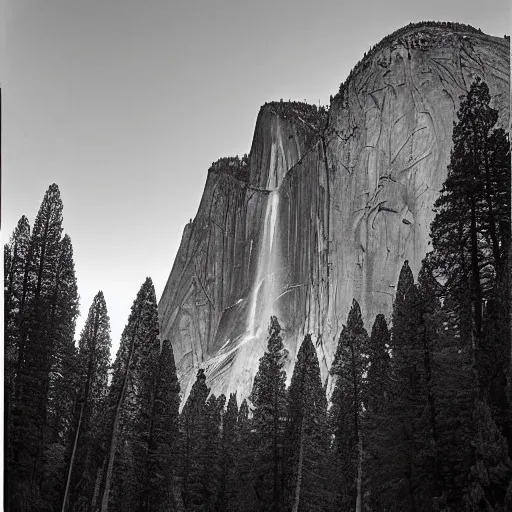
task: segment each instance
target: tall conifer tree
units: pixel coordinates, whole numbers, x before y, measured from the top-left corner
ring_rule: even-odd
[[[206,385],[206,377],[202,368],[197,372],[197,377],[182,411],[180,419],[180,424],[182,445],[181,468],[180,474],[182,485],[184,506],[188,512],[198,510],[207,503],[209,492],[207,484],[204,477],[208,467],[207,449],[208,445],[208,420],[209,408],[207,404],[207,398],[210,390]]]
[[[287,406],[286,381],[286,375],[284,369],[286,354],[280,333],[281,328],[277,319],[274,315],[270,322],[268,346],[267,350],[260,359],[258,371],[255,377],[250,399],[254,407],[253,414],[253,427],[254,447],[256,459],[255,464],[255,491],[258,497],[260,509],[278,512],[282,504],[282,474],[283,436]]]
[[[379,507],[383,508],[382,487],[386,487],[386,474],[388,466],[388,459],[390,455],[389,440],[384,441],[385,426],[388,422],[391,389],[390,368],[391,364],[389,352],[391,342],[388,328],[384,315],[378,314],[373,324],[368,349],[368,368],[367,381],[364,400],[366,410],[363,426],[365,445],[365,471],[364,480],[368,503],[372,510]]]
[[[252,432],[252,422],[249,416],[249,407],[246,399],[244,399],[241,404],[238,414],[237,421],[237,434],[235,447],[236,455],[233,489],[233,497],[228,506],[228,512],[236,512],[243,510],[249,512],[256,512],[260,510],[255,488],[257,468],[255,468],[257,440]]]
[[[63,500],[63,510],[70,510],[74,508],[88,507],[99,468],[97,439],[101,431],[101,419],[107,391],[111,343],[109,318],[103,292],[99,291],[94,298],[89,310],[87,318],[79,340],[76,368],[75,385],[77,391],[73,419],[68,460],[65,493]]]
[[[11,502],[19,509],[45,506],[41,496],[42,470],[44,462],[46,472],[57,473],[56,467],[63,464],[63,450],[59,447],[60,454],[44,452],[53,435],[48,430],[51,391],[55,385],[59,367],[66,351],[71,349],[75,320],[78,313],[78,300],[71,243],[68,236],[61,240],[62,226],[62,203],[57,185],[53,184],[49,188],[44,197],[35,221],[29,245],[22,307],[20,316],[18,368],[16,372],[12,430],[12,451],[13,469],[11,475],[16,484]],[[70,353],[66,360],[73,360]]]
[[[327,420],[327,402],[326,395],[321,382],[320,369],[317,354],[310,335],[306,335],[299,349],[289,390],[288,413],[288,425],[286,431],[287,460],[285,465],[288,485],[287,507],[293,512],[304,511],[325,511],[329,502],[327,495],[330,486],[326,480],[325,465],[328,451],[329,435]]]
[[[4,335],[6,382],[5,380],[6,390],[5,397],[11,405],[14,397],[14,383],[20,351],[20,322],[24,307],[27,290],[28,268],[30,245],[30,226],[26,217],[22,216],[12,234],[8,244],[4,248]],[[6,412],[10,408],[6,407]]]
[[[110,501],[115,509],[122,508],[140,507],[143,496],[143,479],[139,478],[139,468],[146,465],[148,454],[148,441],[152,403],[152,395],[160,345],[156,296],[152,280],[148,277],[141,287],[133,304],[127,324],[123,332],[120,345],[114,365],[108,400],[108,426],[105,444],[106,461],[102,487],[101,510],[107,512]]]
[[[362,459],[363,455],[362,450],[363,443],[362,434],[362,419],[364,392],[364,378],[367,368],[368,334],[364,327],[359,304],[354,299],[347,321],[347,325],[343,327],[330,374],[336,375],[336,382],[332,397],[332,407],[330,411],[330,418],[331,426],[334,437],[334,464],[338,469],[339,487],[338,505],[342,508],[353,509],[357,512],[362,511]]]
[[[510,331],[507,326],[503,331],[507,339],[496,343],[484,337],[484,303],[493,295],[496,283],[501,281],[506,273],[508,248],[510,244],[510,182],[511,178],[510,147],[507,135],[503,129],[496,128],[499,112],[490,106],[491,100],[487,84],[478,77],[471,85],[469,92],[462,100],[453,132],[453,146],[447,177],[439,198],[435,203],[436,215],[431,227],[433,251],[431,258],[434,269],[445,283],[445,293],[450,297],[459,328],[461,339],[472,344],[479,367],[481,387],[487,389],[492,386],[492,381],[502,379],[501,374],[508,371],[510,364]],[[489,372],[485,361],[487,354],[495,350],[501,353],[498,373]],[[503,320],[508,326],[508,313]],[[502,350],[502,343],[508,348]]]
[[[231,393],[229,398],[226,411],[223,417],[220,450],[220,486],[218,500],[216,504],[216,511],[229,511],[234,500],[236,480],[235,468],[235,464],[237,460],[237,433],[238,427],[237,423],[238,417],[238,407],[235,393]]]
[[[182,498],[176,482],[178,468],[176,462],[179,438],[179,418],[180,390],[172,347],[170,341],[164,340],[158,362],[150,430],[149,435],[149,453],[147,470],[146,487],[144,491],[144,510],[154,512],[165,510],[180,512],[182,505]]]
[[[4,442],[4,459],[7,470],[5,474],[14,472],[12,446],[13,424],[12,408],[15,402],[15,383],[22,357],[21,352],[21,329],[28,284],[28,266],[30,251],[30,226],[26,217],[22,216],[12,234],[8,244],[4,245],[4,369],[5,373],[4,410],[5,429]],[[11,490],[9,480],[5,477],[4,484],[5,509],[8,510]]]

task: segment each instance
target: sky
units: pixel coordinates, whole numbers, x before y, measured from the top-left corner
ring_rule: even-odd
[[[135,296],[147,275],[153,279],[158,300],[169,276],[185,224],[195,216],[211,163],[220,157],[248,153],[259,107],[267,101],[289,99],[325,105],[364,53],[386,35],[412,21],[432,20],[464,22],[500,37],[511,32],[510,0],[347,1],[237,0],[180,0],[0,0],[0,78],[2,93],[2,244],[7,241],[20,216],[25,214],[32,225],[44,193],[51,183],[58,183],[64,205],[64,229],[72,239],[82,314],[77,323],[77,339],[95,294],[103,289],[111,321],[114,357]]]

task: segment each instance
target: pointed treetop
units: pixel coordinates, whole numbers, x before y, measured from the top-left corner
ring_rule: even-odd
[[[156,293],[154,287],[153,280],[149,277],[147,277],[142,285],[140,290],[139,293],[141,294],[145,294],[147,299],[151,300],[156,302]]]
[[[304,356],[309,355],[314,353],[316,356],[316,351],[312,341],[311,335],[307,334],[304,338],[304,339],[299,349],[298,354],[302,354],[304,358]]]
[[[376,343],[383,344],[389,344],[390,337],[387,323],[383,314],[378,314],[373,325],[371,335],[371,342],[370,347],[373,347]]]
[[[498,115],[497,111],[489,107],[489,105],[491,98],[488,86],[480,77],[476,77],[476,79],[472,82],[467,96],[463,96],[462,99],[458,114],[460,120],[465,114],[470,112],[474,114],[484,111],[486,115],[481,119],[487,122],[491,128],[496,122]]]
[[[298,387],[297,380],[299,381],[300,394],[302,394],[305,380],[303,374],[309,374],[310,378],[317,381],[316,383],[319,388],[322,389],[322,385],[320,377],[320,370],[317,353],[310,334],[307,334],[302,342],[298,352],[296,362],[291,381],[290,392],[292,392],[292,388]]]
[[[54,183],[49,186],[49,187],[45,193],[43,200],[41,204],[41,208],[50,204],[60,204],[61,207],[62,204],[59,187]]]
[[[236,411],[235,414],[236,416],[238,413],[238,407],[237,402],[236,393],[231,393],[229,398],[227,406],[227,410],[228,412],[232,410]]]
[[[282,338],[280,334],[281,330],[281,327],[276,316],[271,316],[269,330],[268,351],[273,357],[277,357],[280,361],[281,367],[284,363],[284,360],[287,356],[287,352],[284,348]]]
[[[357,301],[354,299],[348,316],[347,323],[347,329],[351,329],[355,332],[360,332],[364,327],[361,311],[360,307]]]
[[[98,291],[93,300],[93,303],[105,303],[105,299],[102,290],[101,290],[99,291]]]
[[[440,305],[438,297],[440,296],[441,286],[435,277],[433,272],[431,263],[428,256],[423,260],[421,269],[418,275],[418,289],[423,301],[426,301],[430,303],[432,307]]]
[[[56,184],[52,184],[46,192],[40,206],[34,223],[33,236],[37,239],[43,236],[49,237],[55,240],[59,240],[62,230],[62,214],[63,206],[59,190]]]
[[[12,237],[19,237],[21,234],[30,233],[30,225],[28,220],[26,216],[24,215],[20,218],[14,231]]]
[[[241,404],[240,407],[238,415],[238,421],[240,422],[248,419],[249,413],[249,407],[246,399],[244,399]]]
[[[304,339],[300,347],[297,356],[296,368],[299,362],[304,364],[310,369],[314,368],[318,368],[318,376],[319,374],[319,365],[317,352],[313,342],[310,334],[307,334]]]
[[[406,294],[409,289],[414,283],[414,279],[412,271],[409,265],[408,260],[405,260],[400,272],[398,283],[397,285],[396,300],[403,300]]]
[[[71,239],[69,235],[66,232],[63,237],[61,243],[64,244],[62,245],[70,248],[71,254],[73,252]]]

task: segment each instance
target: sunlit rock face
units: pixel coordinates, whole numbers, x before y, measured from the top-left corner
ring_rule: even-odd
[[[359,64],[333,100],[327,117],[312,106],[285,102],[268,104],[260,109],[248,162],[248,172],[243,180],[221,170],[210,171],[196,218],[185,227],[182,242],[159,305],[162,337],[171,339],[183,392],[187,396],[199,367],[206,369],[207,381],[214,394],[237,392],[239,399],[248,396],[267,340],[267,328],[271,313],[279,317],[288,354],[286,367],[289,379],[300,343],[306,333],[313,334],[325,382],[341,329],[353,298],[360,302],[368,330],[377,313],[384,313],[389,320],[399,271],[406,258],[416,276],[429,246],[429,227],[434,215],[432,207],[444,181],[450,154],[452,130],[461,97],[477,75],[488,83],[495,107],[500,111],[499,125],[508,128],[510,103],[509,41],[477,33],[425,26],[404,31],[380,44]]]

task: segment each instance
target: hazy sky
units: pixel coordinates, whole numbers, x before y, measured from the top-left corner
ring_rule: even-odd
[[[282,98],[326,104],[364,52],[389,33],[411,21],[446,20],[468,23],[494,35],[510,34],[510,0],[341,1],[241,0],[170,1],[158,0],[0,0],[0,75],[2,90],[2,244],[6,241],[20,216],[25,213],[32,225],[41,200],[50,183],[58,183],[64,204],[64,227],[73,243],[82,314],[78,322],[77,338],[94,295],[103,289],[112,323],[113,356],[137,291],[148,274],[153,279],[158,299],[169,275],[185,224],[195,216],[210,163],[220,157],[249,152],[257,111],[264,102]]]

